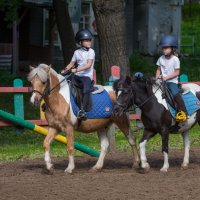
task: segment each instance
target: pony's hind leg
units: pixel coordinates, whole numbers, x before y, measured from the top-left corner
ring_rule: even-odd
[[[101,149],[100,155],[96,164],[94,164],[96,165],[92,167],[91,171],[100,171],[103,167],[105,157],[107,152],[108,152],[109,142],[107,134],[108,129],[109,128],[105,129],[107,128],[103,128],[103,129],[97,131],[99,132],[97,132],[100,139]]]
[[[48,133],[46,137],[45,138],[44,143],[43,141],[43,146],[45,150],[45,157],[44,159],[46,164],[46,168],[49,172],[50,171],[53,169],[53,164],[51,163],[50,152],[50,145],[52,140],[53,140],[57,133],[57,130],[53,128],[49,128],[48,131]]]
[[[134,156],[133,165],[134,168],[139,168],[140,164],[140,160],[136,144],[136,139],[134,134],[132,130],[131,131],[130,122],[126,114],[124,114],[124,116],[120,118],[117,119],[119,120],[114,121],[119,128],[123,133],[128,140],[129,143],[132,149],[133,155]]]
[[[188,168],[189,160],[190,143],[188,132],[184,132],[183,134],[182,132],[182,135],[184,143],[184,149],[185,149],[183,162],[181,166],[183,168],[181,169],[186,169]]]

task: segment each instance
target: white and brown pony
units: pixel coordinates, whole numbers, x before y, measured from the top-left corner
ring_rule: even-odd
[[[39,106],[42,99],[44,99],[46,106],[45,116],[49,126],[48,130],[48,134],[45,139],[43,144],[45,151],[45,161],[47,170],[51,171],[53,166],[51,161],[50,154],[50,144],[54,137],[61,131],[65,132],[68,141],[67,144],[67,148],[69,156],[69,161],[68,166],[64,171],[68,173],[72,173],[75,167],[74,158],[74,131],[77,131],[87,133],[97,131],[101,144],[101,151],[97,163],[93,166],[92,170],[97,171],[102,169],[104,163],[104,159],[109,147],[109,142],[107,134],[108,129],[112,123],[115,123],[127,138],[132,148],[134,157],[133,166],[137,167],[139,164],[139,158],[136,146],[135,137],[130,127],[129,119],[125,113],[119,117],[114,117],[94,119],[89,119],[82,121],[80,125],[78,125],[78,121],[76,116],[74,115],[70,101],[70,91],[68,83],[63,76],[59,74],[49,66],[45,64],[41,64],[35,68],[30,66],[30,72],[28,75],[28,79],[31,83],[33,91],[33,93],[30,100],[34,105]],[[108,93],[114,105],[116,97],[112,87],[106,85],[105,89]]]

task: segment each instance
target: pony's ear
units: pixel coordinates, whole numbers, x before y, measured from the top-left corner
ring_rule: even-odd
[[[52,65],[48,65],[44,70],[48,73],[50,72],[51,66]]]
[[[131,85],[132,81],[132,78],[130,76],[126,76],[125,82],[129,85]]]
[[[35,68],[33,66],[29,65],[29,70],[31,71]]]

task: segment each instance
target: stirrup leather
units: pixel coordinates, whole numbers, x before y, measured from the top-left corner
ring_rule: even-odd
[[[185,112],[181,111],[177,113],[176,116],[176,121],[179,122],[183,122],[187,120],[187,116],[186,116]]]

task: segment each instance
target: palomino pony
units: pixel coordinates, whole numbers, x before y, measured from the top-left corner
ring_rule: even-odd
[[[147,161],[145,150],[145,146],[148,140],[154,136],[158,133],[160,133],[162,140],[162,150],[164,157],[164,162],[163,166],[159,171],[167,172],[169,167],[168,156],[168,145],[169,133],[174,133],[178,132],[182,134],[184,142],[185,150],[182,166],[184,169],[188,168],[189,160],[189,155],[190,143],[188,135],[188,131],[198,122],[200,126],[200,87],[196,84],[189,83],[182,86],[183,90],[192,92],[195,96],[195,103],[197,107],[196,111],[191,114],[190,118],[186,121],[181,123],[177,123],[170,113],[168,105],[165,98],[161,95],[163,94],[162,81],[151,77],[135,77],[133,78],[127,77],[121,79],[114,83],[114,89],[117,96],[117,100],[114,106],[114,115],[119,116],[128,110],[131,106],[135,105],[141,109],[141,119],[144,125],[143,135],[141,139],[139,144],[140,150],[140,154],[141,166],[144,171],[148,171],[150,167]]]
[[[41,100],[44,99],[46,106],[45,116],[49,126],[48,133],[45,139],[43,144],[45,151],[45,161],[47,170],[52,171],[53,167],[50,156],[50,144],[53,139],[59,131],[65,132],[68,140],[67,144],[67,148],[69,157],[69,162],[68,166],[64,171],[71,174],[75,168],[74,159],[74,131],[78,131],[86,133],[97,131],[100,139],[101,145],[101,151],[97,163],[93,166],[92,170],[97,171],[102,169],[104,161],[105,156],[108,150],[109,144],[107,133],[109,126],[114,122],[124,134],[128,140],[133,150],[134,158],[133,166],[139,166],[139,156],[137,150],[135,141],[135,137],[131,129],[128,117],[124,114],[120,117],[113,117],[94,119],[88,119],[79,123],[76,117],[73,112],[72,107],[70,100],[70,91],[68,83],[62,75],[58,74],[49,66],[45,64],[40,64],[38,67],[34,68],[30,66],[30,72],[28,75],[28,79],[31,83],[33,89],[33,93],[30,101],[36,106],[40,105]],[[114,104],[116,97],[114,92],[111,87],[105,87],[105,88]]]

